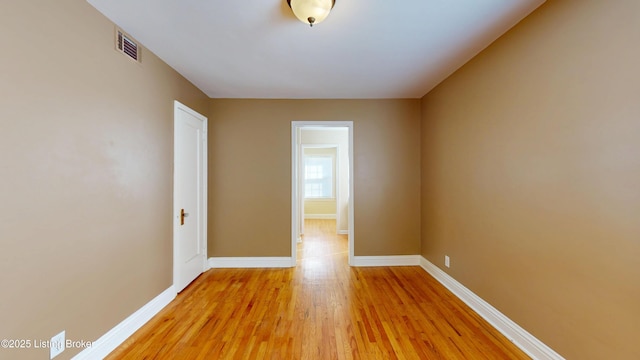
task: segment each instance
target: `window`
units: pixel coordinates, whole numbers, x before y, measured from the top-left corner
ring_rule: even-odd
[[[305,198],[333,198],[333,156],[326,156],[306,155],[304,162],[304,179],[305,183],[304,190]]]

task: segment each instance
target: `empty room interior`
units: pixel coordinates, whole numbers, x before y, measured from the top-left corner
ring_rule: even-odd
[[[316,296],[349,315],[346,299],[359,289],[357,279],[381,285],[379,299],[424,304],[420,286],[437,287],[445,295],[436,302],[468,309],[443,321],[454,328],[461,323],[486,324],[526,356],[537,359],[640,359],[640,66],[640,2],[636,0],[524,0],[384,2],[337,0],[325,20],[310,26],[297,18],[286,1],[180,1],[32,0],[0,3],[2,106],[0,110],[0,262],[2,359],[48,359],[57,351],[56,359],[98,359],[136,340],[125,340],[155,315],[170,309],[189,310],[188,298],[215,286],[230,286],[225,304],[234,304],[232,280],[271,273],[279,284],[306,276],[323,277],[308,289],[319,289]],[[198,193],[202,204],[203,274],[181,292],[174,285],[175,269],[174,122],[178,105],[206,120],[204,193]],[[395,338],[384,336],[399,324],[372,324],[368,339],[385,338],[387,348],[376,348],[355,328],[336,322],[307,341],[291,333],[288,356],[306,358],[508,358],[478,344],[479,356],[454,348],[429,357],[416,344],[438,350],[418,320],[397,316],[407,321]],[[255,344],[247,337],[246,352],[225,352],[231,358],[278,358],[272,343]],[[271,309],[302,301],[305,290],[288,297],[265,287],[263,299],[274,299]],[[336,283],[350,287],[330,298],[320,285],[335,273]],[[60,333],[68,341],[62,350],[45,343]],[[134,60],[118,42],[136,46]],[[320,337],[339,352],[313,343]],[[318,246],[320,232],[334,243]],[[354,337],[340,345],[341,330]],[[214,352],[216,343],[200,345]],[[392,319],[395,310],[384,305]]]

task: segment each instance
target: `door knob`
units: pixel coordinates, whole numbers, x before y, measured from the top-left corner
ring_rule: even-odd
[[[185,209],[181,209],[180,216],[180,225],[184,225],[184,221],[185,217],[188,217],[189,213],[187,213],[183,210]]]

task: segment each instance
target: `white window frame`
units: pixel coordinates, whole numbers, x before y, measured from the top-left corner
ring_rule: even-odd
[[[335,200],[336,196],[336,159],[334,155],[326,155],[314,154],[312,155],[304,155],[305,178],[304,181],[304,198],[308,200]],[[330,172],[329,179],[326,179],[326,177],[315,179],[306,179],[307,169],[307,160],[311,158],[326,159],[330,160],[329,168]],[[329,194],[327,195],[310,196],[307,192],[307,186],[313,183],[323,185],[328,184],[330,188]]]

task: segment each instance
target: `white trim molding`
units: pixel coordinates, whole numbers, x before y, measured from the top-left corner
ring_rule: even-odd
[[[176,292],[173,285],[167,289],[146,304],[106,333],[97,340],[92,343],[92,346],[85,349],[72,358],[75,360],[94,359],[102,359],[118,347],[128,338],[157,314],[165,307],[176,297]]]
[[[420,262],[420,266],[461,300],[528,355],[537,360],[564,360],[564,358],[541,341],[536,338],[484,300],[422,256]]]
[[[415,266],[420,265],[420,255],[397,255],[393,256],[355,256],[351,265],[361,267],[369,266],[373,267],[382,266]]]
[[[210,268],[286,268],[295,266],[294,260],[290,257],[209,257],[208,262]]]

